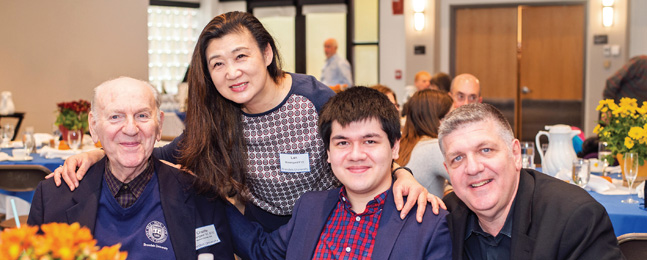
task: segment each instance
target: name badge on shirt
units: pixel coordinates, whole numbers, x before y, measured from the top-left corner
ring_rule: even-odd
[[[294,172],[292,173],[301,172],[310,172],[309,154],[280,154],[280,160],[281,172]]]
[[[219,237],[213,224],[205,226],[197,228],[196,228],[195,232],[196,236],[196,250],[219,243],[220,241]]]

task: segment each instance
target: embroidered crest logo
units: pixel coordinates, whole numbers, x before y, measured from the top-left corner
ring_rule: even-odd
[[[147,236],[149,240],[155,243],[162,243],[166,241],[168,237],[168,233],[167,229],[164,224],[158,221],[151,221],[151,222],[147,224],[145,231]]]

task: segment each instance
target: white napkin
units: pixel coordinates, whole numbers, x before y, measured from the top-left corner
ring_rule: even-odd
[[[5,161],[10,159],[11,158],[13,157],[7,154],[8,153],[0,152],[0,161]]]
[[[636,187],[638,197],[641,198],[645,198],[644,190],[645,182],[644,180],[643,182]]]
[[[44,133],[35,133],[34,136],[37,146],[41,146],[43,144],[49,144],[50,140],[54,138],[52,134]]]
[[[591,175],[590,178],[589,183],[586,185],[592,190],[598,193],[602,193],[609,190],[615,189],[616,187],[614,184],[599,176],[593,175]]]
[[[39,150],[39,154],[44,157],[50,159],[55,158],[59,158],[66,159],[71,156],[83,152],[80,150],[75,151],[73,150],[60,150],[47,146],[45,147],[44,147]]]
[[[616,186],[605,179],[601,177],[595,175],[591,175],[588,183],[586,187],[598,193],[602,193],[609,190],[616,189]],[[570,170],[561,169],[555,176],[557,178],[561,180],[568,181],[569,183],[573,183],[572,179],[572,175]]]

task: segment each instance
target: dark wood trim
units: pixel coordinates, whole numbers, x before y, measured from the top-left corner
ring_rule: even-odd
[[[352,44],[356,46],[358,45],[362,46],[362,45],[366,46],[367,45],[379,45],[379,41],[375,41],[377,42],[353,42]],[[379,38],[379,35],[378,36]]]
[[[295,72],[297,73],[306,74],[306,33],[307,35],[306,26],[306,17],[304,16],[302,11],[303,7],[302,5],[296,5],[295,26]]]
[[[348,1],[350,0],[296,0],[297,4],[300,5],[305,5],[324,4],[348,4]]]
[[[252,13],[252,9],[254,8],[261,7],[268,7],[289,6],[296,6],[298,1],[294,0],[248,0],[246,1],[247,5],[247,8],[248,12]]]
[[[199,8],[201,4],[197,3],[185,2],[176,1],[156,0],[150,0],[148,5],[155,6],[159,6],[176,7],[195,8]]]
[[[350,64],[352,69],[354,62],[354,46],[357,44],[354,44],[354,7],[355,9],[354,1],[345,1],[347,6],[346,25],[347,28],[346,33],[346,57]],[[355,78],[354,76],[353,74],[353,78]]]

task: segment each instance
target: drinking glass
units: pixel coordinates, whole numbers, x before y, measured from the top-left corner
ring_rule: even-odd
[[[10,143],[13,138],[14,134],[14,129],[13,125],[9,124],[5,124],[2,128],[2,146],[3,148],[7,148],[11,147]]]
[[[522,168],[527,168],[534,169],[534,143],[532,142],[521,142],[521,146],[522,164]]]
[[[634,200],[632,197],[633,190],[633,185],[638,173],[639,159],[637,153],[625,153],[624,156],[624,170],[625,177],[629,184],[629,196],[626,200],[622,200],[621,203],[633,204],[638,203],[638,200]]]
[[[598,155],[599,163],[602,164],[603,168],[602,172],[602,176],[607,176],[606,170],[610,163],[610,160],[612,160],[611,151],[609,144],[606,142],[599,142],[598,149]]]
[[[578,158],[574,160],[573,159],[572,177],[573,183],[583,188],[588,184],[590,177],[590,168],[591,170],[590,164],[591,166],[590,161],[585,159]]]
[[[34,136],[32,132],[25,132],[25,134],[23,134],[23,147],[25,151],[26,156],[29,156],[35,150],[36,142],[34,138]]]
[[[58,148],[62,134],[60,130],[57,126],[54,126],[52,133],[54,142],[53,141],[53,146],[52,148],[58,149]]]
[[[81,137],[83,133],[79,130],[69,130],[68,133],[68,144],[75,152],[80,147],[81,141]]]

